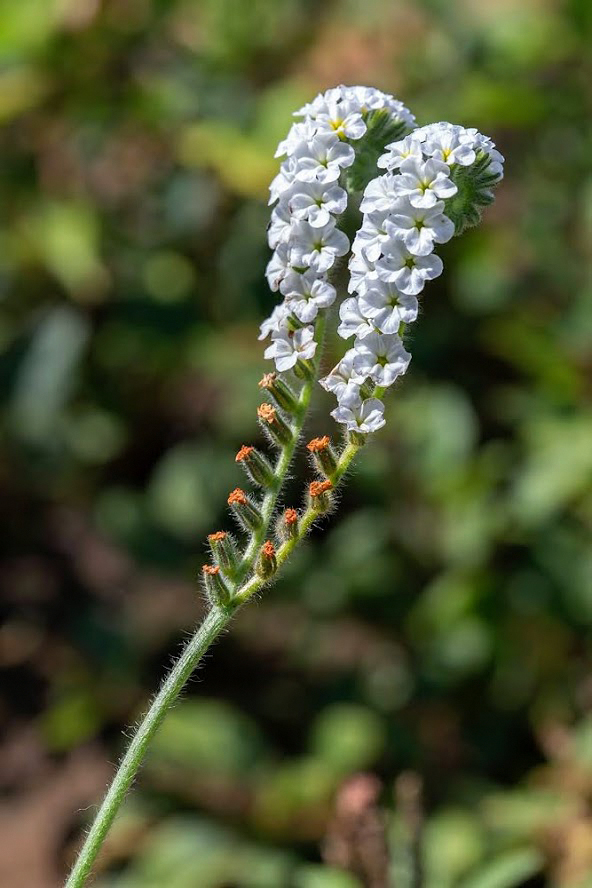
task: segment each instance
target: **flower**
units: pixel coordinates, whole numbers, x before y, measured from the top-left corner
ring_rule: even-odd
[[[399,199],[384,223],[386,231],[390,234],[401,234],[403,243],[412,254],[419,256],[426,256],[434,250],[434,243],[445,243],[453,237],[455,229],[454,223],[443,213],[444,201],[439,201],[430,208],[413,206],[407,197]]]
[[[272,181],[269,187],[270,195],[268,202],[270,205],[274,203],[281,197],[283,193],[287,191],[293,183],[297,166],[296,158],[290,157],[282,163],[279,171]]]
[[[384,405],[380,400],[373,398],[363,400],[358,396],[357,400],[353,400],[347,405],[340,403],[331,414],[336,421],[345,425],[348,430],[356,431],[364,434],[373,433],[385,425],[384,412]]]
[[[346,138],[355,140],[359,139],[365,134],[367,127],[360,113],[358,103],[345,99],[337,101],[333,100],[326,102],[324,109],[316,114],[315,121],[320,132],[334,132],[341,138]]]
[[[462,127],[453,125],[445,122],[440,122],[424,128],[425,136],[422,146],[424,154],[443,162],[450,166],[457,163],[463,166],[469,166],[474,163],[476,158],[475,148],[475,141],[469,132]]]
[[[336,290],[326,279],[317,277],[311,269],[299,275],[295,274],[291,276],[292,288],[286,294],[286,301],[291,312],[303,323],[307,324],[315,319],[320,309],[327,308],[336,300]]]
[[[372,333],[362,340],[356,341],[354,349],[355,353],[353,360],[353,370],[365,379],[370,377],[378,386],[391,386],[398,377],[406,372],[411,356],[404,348],[400,337],[395,334],[387,335]]]
[[[307,220],[311,226],[318,228],[327,225],[331,220],[331,214],[338,215],[344,212],[347,204],[347,191],[335,184],[327,184],[320,182],[304,182],[296,181],[287,197],[287,207],[291,216],[298,220]]]
[[[272,336],[272,344],[265,350],[264,357],[268,359],[273,358],[279,373],[293,368],[299,359],[309,360],[314,356],[317,344],[314,338],[314,327],[306,326],[295,331],[294,333],[282,330]]]
[[[290,258],[291,264],[298,266],[310,267],[320,274],[326,272],[334,265],[336,258],[348,252],[349,246],[349,241],[346,235],[337,228],[333,220],[321,228],[314,227],[307,222],[296,222],[292,227],[290,242],[291,251]]]
[[[376,262],[376,270],[379,278],[384,281],[394,283],[400,292],[407,295],[416,295],[423,290],[426,280],[431,280],[440,275],[443,269],[442,259],[433,253],[427,256],[414,256],[405,245],[399,234],[385,243],[383,257]]]
[[[368,318],[377,330],[385,334],[397,333],[401,323],[411,323],[416,320],[418,313],[418,299],[414,296],[401,293],[394,284],[382,281],[378,281],[358,297],[358,308],[363,317]]]
[[[350,278],[348,286],[348,292],[362,292],[378,278],[374,263],[370,261],[364,253],[364,251],[358,252],[356,241],[354,239],[354,244],[352,248],[352,255],[349,261],[349,274]]]
[[[389,211],[401,192],[400,189],[400,176],[391,174],[385,174],[370,181],[366,187],[360,206],[361,211],[366,214],[376,211],[385,212]]]
[[[357,233],[352,246],[352,253],[357,254],[362,253],[368,261],[375,262],[381,255],[383,242],[388,239],[389,234],[385,226],[388,215],[387,211],[373,211],[365,214],[363,220],[362,224]]]
[[[294,160],[295,178],[300,181],[307,182],[317,181],[325,184],[336,182],[340,175],[342,168],[348,167],[354,162],[355,156],[354,148],[343,142],[334,133],[322,133],[314,136],[310,142],[302,143],[294,152],[290,160]]]
[[[331,370],[330,374],[319,380],[321,385],[326,391],[334,393],[338,401],[345,400],[352,395],[358,396],[359,390],[359,386],[363,383],[364,379],[354,368],[354,359],[356,352],[353,348],[347,351],[339,363]]]
[[[271,334],[277,333],[281,330],[286,329],[286,321],[291,313],[291,309],[284,303],[275,306],[270,316],[261,323],[260,328],[260,334],[258,338],[261,341]]]
[[[339,314],[341,322],[337,329],[338,334],[345,339],[349,338],[354,335],[361,338],[375,331],[375,327],[361,313],[357,298],[353,297],[344,300],[339,309]]]
[[[268,227],[268,244],[274,250],[280,242],[286,242],[289,238],[292,219],[287,206],[280,202],[272,211],[270,223]]]
[[[430,159],[423,161],[412,157],[402,162],[397,184],[399,194],[407,195],[412,206],[429,208],[434,206],[440,198],[448,198],[457,193],[457,187],[449,178],[450,169],[447,165],[438,160]]]
[[[402,162],[410,157],[419,159],[423,159],[423,154],[422,147],[419,140],[413,138],[413,134],[401,140],[392,143],[386,146],[386,152],[377,160],[377,167],[391,171],[400,168]]]
[[[286,242],[280,242],[277,246],[270,260],[267,265],[265,272],[269,287],[273,291],[277,291],[290,266],[290,251]]]
[[[290,156],[301,143],[310,141],[317,131],[316,123],[310,119],[305,119],[304,121],[293,123],[286,138],[279,143],[274,156],[277,158],[286,155]]]

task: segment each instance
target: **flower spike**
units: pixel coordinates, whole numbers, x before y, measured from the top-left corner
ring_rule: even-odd
[[[340,85],[321,94],[295,113],[297,119],[278,148],[280,168],[270,187],[271,220],[267,240],[273,252],[265,272],[270,289],[279,295],[278,303],[260,328],[260,340],[267,340],[265,358],[274,361],[275,371],[264,375],[259,385],[269,400],[257,409],[259,424],[279,452],[274,466],[256,448],[244,444],[235,456],[252,482],[264,490],[259,503],[238,487],[227,496],[230,509],[247,535],[240,547],[222,530],[208,536],[213,562],[202,567],[203,582],[211,609],[162,686],[127,751],[67,883],[67,888],[82,888],[117,809],[134,778],[149,740],[205,651],[227,625],[233,612],[273,579],[319,517],[332,510],[338,489],[359,449],[373,433],[385,425],[384,393],[406,373],[411,357],[403,344],[407,326],[417,320],[422,291],[444,270],[437,248],[479,221],[503,175],[503,158],[489,138],[474,129],[441,122],[418,128],[411,112],[396,98],[369,87]],[[331,415],[344,429],[344,446],[334,452],[327,435],[310,440],[307,449],[321,477],[309,483],[304,508],[277,513],[278,501],[294,457],[318,376],[329,311],[338,302],[337,334],[351,343],[333,369],[319,382],[338,402]],[[348,227],[360,207],[361,216],[352,244],[340,226],[347,209]],[[337,292],[337,268],[348,264],[347,294]],[[277,547],[268,537],[274,524]]]

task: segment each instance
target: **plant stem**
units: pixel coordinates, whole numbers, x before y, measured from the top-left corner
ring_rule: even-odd
[[[266,537],[285,478],[304,424],[318,373],[325,330],[325,318],[320,313],[316,324],[315,337],[318,344],[312,371],[301,389],[292,425],[293,433],[291,440],[282,447],[274,473],[274,484],[264,497],[261,509],[263,520],[261,526],[253,532],[244,554],[239,575],[236,580],[234,601],[226,608],[213,607],[186,646],[164,681],[160,690],[136,731],[125,753],[68,878],[65,888],[82,888],[90,873],[104,840],[145,756],[149,744],[168,711],[208,648],[229,623],[233,614],[245,600],[236,590],[252,570],[263,541]],[[262,582],[258,580],[257,589],[261,588]]]
[[[281,453],[274,471],[275,485],[266,493],[261,506],[263,520],[260,528],[252,534],[250,542],[244,554],[242,568],[236,583],[237,587],[252,567],[261,545],[268,534],[269,526],[275,510],[276,504],[284,482],[286,474],[293,457],[298,440],[302,431],[314,388],[317,379],[325,333],[326,320],[322,312],[318,315],[315,327],[315,338],[318,344],[313,367],[313,371],[302,387],[299,395],[296,413],[292,425],[294,433],[289,443],[283,446]]]
[[[151,740],[169,709],[176,699],[205,652],[230,621],[233,611],[212,608],[189,642],[165,679],[157,695],[134,735],[103,801],[67,881],[66,888],[82,888],[89,874],[107,833],[138,770]]]

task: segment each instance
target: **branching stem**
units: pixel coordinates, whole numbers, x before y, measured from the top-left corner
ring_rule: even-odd
[[[140,767],[150,742],[171,706],[176,700],[207,650],[229,623],[235,611],[266,583],[256,576],[245,583],[245,578],[251,575],[263,541],[267,538],[276,507],[297,443],[305,422],[319,368],[325,329],[325,318],[320,314],[316,324],[315,338],[319,344],[310,375],[302,385],[292,424],[294,432],[292,439],[281,448],[274,472],[274,480],[263,500],[261,507],[263,519],[261,526],[253,532],[245,551],[233,593],[232,603],[226,608],[213,606],[176,661],[134,734],[101,805],[67,880],[65,888],[82,888],[90,874],[103,843],[127,792],[130,788]],[[317,515],[308,509],[301,518],[298,538],[282,545],[278,552],[278,565],[284,562],[296,545],[305,535]],[[338,483],[358,448],[347,445],[336,469],[334,483]]]

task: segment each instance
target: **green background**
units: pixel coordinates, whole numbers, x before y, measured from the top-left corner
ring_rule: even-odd
[[[408,375],[388,398],[388,425],[362,453],[332,520],[295,556],[275,589],[240,614],[167,721],[110,841],[98,883],[103,888],[347,888],[380,883],[340,870],[326,843],[335,791],[348,776],[363,770],[379,776],[394,886],[411,888],[413,818],[403,802],[411,773],[423,779],[422,836],[425,887],[592,886],[592,272],[591,4],[586,0],[363,0],[109,0],[1,0],[0,5],[0,319],[2,579],[0,801],[0,881],[12,888],[54,888],[61,882],[88,811],[100,796],[122,744],[122,729],[137,718],[203,606],[197,584],[207,533],[231,526],[223,506],[227,492],[242,481],[233,453],[256,438],[257,381],[265,368],[257,326],[275,302],[265,283],[267,187],[278,166],[272,155],[297,106],[337,82],[370,84],[398,95],[423,124],[446,118],[492,135],[507,159],[505,179],[481,226],[441,249],[446,273],[424,290],[421,315],[407,343],[414,356]],[[336,435],[329,398],[319,390],[309,432]],[[296,466],[287,501],[298,505],[309,470],[303,457]]]

